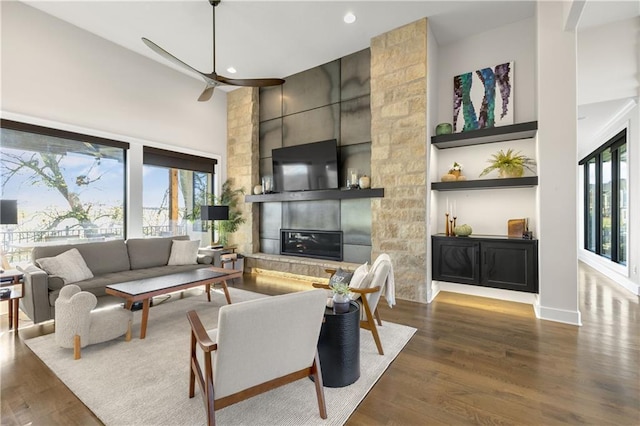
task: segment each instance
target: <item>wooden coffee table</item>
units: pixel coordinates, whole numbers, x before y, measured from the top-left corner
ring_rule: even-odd
[[[242,277],[242,271],[211,267],[152,278],[125,282],[106,286],[106,293],[125,299],[125,308],[130,309],[133,303],[139,301],[143,301],[143,308],[140,335],[140,339],[145,339],[150,303],[152,297],[203,285],[205,286],[208,301],[211,301],[210,289],[212,285],[220,284],[224,292],[227,302],[231,304],[226,280]]]

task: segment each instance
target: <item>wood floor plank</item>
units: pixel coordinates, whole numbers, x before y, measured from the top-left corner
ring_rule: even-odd
[[[583,326],[579,327],[536,319],[530,305],[443,292],[430,305],[400,300],[393,310],[381,302],[379,309],[383,320],[414,326],[418,331],[349,419],[347,425],[449,425],[454,424],[537,425],[589,424],[598,425],[640,425],[640,310],[638,298],[618,287],[593,269],[580,263],[580,304]],[[2,376],[1,390],[2,396],[1,425],[46,424],[73,424],[92,425],[101,423],[23,343],[24,339],[53,332],[52,323],[31,327],[26,317],[21,317],[19,336],[7,331],[7,317],[0,317]],[[269,294],[279,294],[308,288],[309,284],[281,278],[245,276],[244,280],[236,280],[231,286]]]

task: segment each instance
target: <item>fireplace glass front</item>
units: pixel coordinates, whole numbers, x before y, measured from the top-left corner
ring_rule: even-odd
[[[343,257],[343,251],[342,247],[343,239],[343,235],[342,231],[324,231],[281,229],[281,247],[280,254],[342,261]]]

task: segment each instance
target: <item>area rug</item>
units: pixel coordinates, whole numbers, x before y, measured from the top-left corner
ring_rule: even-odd
[[[27,345],[105,425],[206,425],[204,406],[198,387],[194,398],[188,399],[189,352],[190,330],[186,315],[187,310],[196,310],[207,329],[215,328],[219,307],[226,303],[223,295],[216,293],[209,304],[203,294],[197,295],[151,307],[146,339],[139,340],[140,311],[134,313],[133,339],[126,343],[123,338],[83,348],[81,360],[73,361],[72,349],[58,348],[53,334],[26,340]],[[354,384],[341,388],[325,388],[328,419],[320,419],[313,382],[303,379],[215,412],[216,422],[221,425],[343,425],[416,331],[414,328],[383,321],[379,331],[385,352],[384,356],[379,355],[370,332],[361,329],[361,376]],[[233,303],[267,296],[230,287]]]

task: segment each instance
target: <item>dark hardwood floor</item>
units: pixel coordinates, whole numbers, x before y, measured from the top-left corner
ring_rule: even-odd
[[[638,298],[621,289],[597,272],[580,264],[580,307],[584,326],[578,327],[536,319],[531,306],[450,293],[441,293],[430,306],[401,300],[392,310],[381,302],[382,319],[417,327],[418,331],[350,418],[348,425],[516,424],[549,425],[561,424],[640,425],[640,310]],[[100,424],[99,420],[69,391],[23,343],[24,339],[51,332],[52,325],[33,326],[23,317],[18,337],[9,331],[5,314],[1,321],[1,425]],[[235,286],[268,294],[276,294],[299,289],[299,285],[283,279],[246,277],[242,283],[237,279]]]

